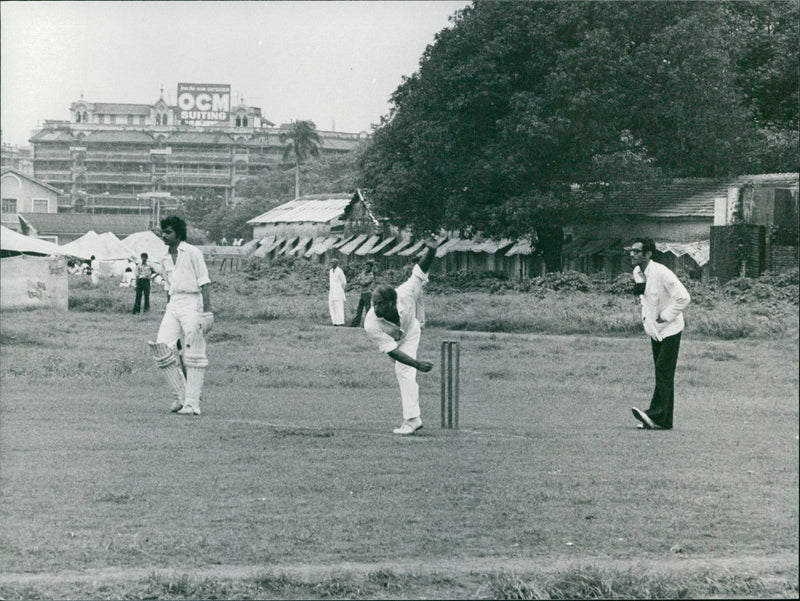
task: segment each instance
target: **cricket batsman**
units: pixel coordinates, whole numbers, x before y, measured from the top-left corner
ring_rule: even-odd
[[[186,242],[186,223],[176,215],[161,220],[161,236],[169,250],[160,263],[160,270],[168,295],[168,303],[158,331],[156,342],[149,342],[155,363],[165,376],[172,393],[171,411],[183,415],[200,415],[200,401],[205,372],[208,362],[206,351],[206,337],[213,323],[209,286],[210,280],[201,250]],[[180,340],[184,356],[179,355],[178,345]]]

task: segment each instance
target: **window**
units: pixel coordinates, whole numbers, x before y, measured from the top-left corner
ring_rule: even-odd
[[[127,124],[129,125],[133,125],[134,123],[134,116],[132,115],[128,115],[127,118]]]
[[[48,213],[48,204],[49,204],[47,199],[33,199],[33,213]]]
[[[76,122],[80,123],[82,119],[82,116],[80,112],[77,112],[76,115]]]
[[[160,114],[157,114],[156,117],[156,125],[161,125],[161,118]]]
[[[17,213],[17,200],[12,198],[2,198],[2,205],[0,209],[2,213]]]
[[[138,119],[138,124],[140,125],[144,125],[145,123],[145,117],[142,115],[140,115]]]
[[[83,114],[83,122],[87,122],[89,121],[89,117],[87,112],[84,111]]]

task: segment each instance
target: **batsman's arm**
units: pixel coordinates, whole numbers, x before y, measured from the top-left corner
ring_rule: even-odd
[[[387,352],[389,357],[401,363],[414,368],[421,372],[426,373],[431,371],[434,364],[426,361],[419,361],[411,357],[405,353],[397,349]]]

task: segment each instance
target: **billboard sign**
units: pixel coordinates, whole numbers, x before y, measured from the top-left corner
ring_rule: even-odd
[[[177,94],[177,100],[180,121],[189,125],[206,125],[229,121],[231,100],[230,85],[226,84],[208,84],[178,83]]]

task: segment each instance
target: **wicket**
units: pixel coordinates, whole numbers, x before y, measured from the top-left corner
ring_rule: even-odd
[[[441,428],[458,429],[459,395],[459,374],[460,352],[459,341],[442,341],[441,352]]]

